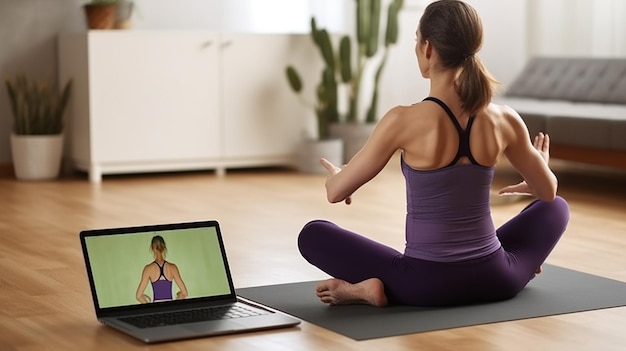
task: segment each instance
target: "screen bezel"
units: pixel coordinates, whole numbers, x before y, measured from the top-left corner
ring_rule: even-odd
[[[234,302],[237,300],[223,240],[219,224],[216,220],[163,224],[156,224],[140,226],[97,229],[84,230],[80,232],[80,240],[95,311],[98,318],[107,317],[130,313],[144,313],[150,311],[165,311],[173,309],[180,309],[181,305],[191,308],[198,306],[206,306],[216,304]],[[222,295],[216,295],[208,297],[201,297],[155,303],[120,306],[101,308],[98,300],[96,288],[88,252],[86,238],[96,236],[105,236],[125,234],[191,229],[197,228],[214,228],[216,233],[221,255],[223,262],[230,293]]]

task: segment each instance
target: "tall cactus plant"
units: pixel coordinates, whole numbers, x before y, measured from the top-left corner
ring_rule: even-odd
[[[356,0],[356,40],[354,45],[350,35],[343,35],[339,42],[338,54],[334,51],[331,38],[327,30],[318,28],[315,18],[311,18],[311,37],[319,52],[325,65],[321,73],[321,78],[316,90],[316,98],[315,109],[318,125],[318,133],[320,140],[328,137],[328,124],[340,122],[338,107],[338,85],[342,83],[348,86],[348,98],[349,104],[347,113],[345,117],[345,122],[357,122],[359,118],[358,107],[360,99],[370,98],[365,119],[367,123],[374,123],[377,117],[378,87],[381,75],[386,62],[389,48],[398,41],[398,16],[403,4],[403,0],[390,0],[387,10],[387,18],[385,31],[381,31],[382,5],[382,0]],[[374,59],[382,45],[383,53],[375,71],[372,95],[367,97],[363,97],[362,85],[363,73],[367,65],[377,63]],[[294,92],[300,93],[302,86],[300,76],[295,68],[291,65],[287,67],[287,78]]]
[[[325,66],[321,73],[321,78],[316,89],[316,102],[314,106],[317,120],[318,139],[327,139],[329,135],[329,124],[339,122],[338,99],[338,81],[336,75],[339,66],[342,73],[341,78],[342,82],[347,82],[351,77],[349,61],[346,63],[336,56],[330,35],[326,29],[318,29],[315,18],[311,18],[311,36],[313,41],[321,55],[324,62]],[[292,89],[295,93],[300,93],[302,89],[302,82],[299,74],[293,65],[289,65],[286,70],[287,79]]]
[[[375,122],[378,116],[377,106],[378,102],[378,91],[381,74],[388,58],[389,47],[397,42],[398,38],[398,18],[399,12],[403,5],[403,0],[393,0],[389,5],[387,15],[387,27],[385,31],[384,44],[384,50],[383,57],[376,71],[374,78],[373,90],[371,104],[366,114],[366,123],[371,123]]]
[[[389,47],[397,42],[398,34],[398,16],[400,11],[403,6],[403,0],[391,0],[387,9],[387,15],[386,28],[384,33],[380,30],[381,17],[382,17],[381,9],[382,5],[381,0],[356,0],[356,31],[357,45],[356,70],[355,74],[351,83],[350,106],[346,121],[351,122],[356,122],[359,117],[358,112],[358,102],[361,97],[362,91],[362,78],[365,67],[378,52],[381,42],[381,38],[384,34],[384,44],[382,58],[375,72],[373,84],[373,90],[365,119],[366,122],[373,123],[377,117],[378,89],[380,78],[387,59]]]

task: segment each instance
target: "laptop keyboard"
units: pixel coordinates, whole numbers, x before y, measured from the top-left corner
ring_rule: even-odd
[[[181,324],[215,320],[228,319],[255,316],[271,313],[260,309],[256,309],[237,304],[237,305],[213,307],[181,311],[169,312],[154,314],[135,316],[120,318],[120,320],[139,328],[145,328]]]

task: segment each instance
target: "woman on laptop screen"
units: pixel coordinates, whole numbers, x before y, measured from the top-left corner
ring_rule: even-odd
[[[185,284],[182,279],[176,265],[165,260],[167,249],[165,241],[159,234],[152,238],[150,248],[154,257],[154,261],[146,265],[143,270],[142,275],[136,294],[137,300],[142,303],[147,303],[151,302],[151,298],[144,293],[148,283],[152,283],[153,297],[152,301],[156,302],[172,300],[172,282],[176,283],[180,290],[176,295],[176,299],[183,299],[187,297],[188,293]]]

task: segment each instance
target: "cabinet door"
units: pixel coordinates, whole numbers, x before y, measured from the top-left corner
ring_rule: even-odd
[[[92,157],[95,162],[135,162],[200,160],[219,157],[221,153],[219,139],[219,79],[217,35],[203,32],[89,32],[89,75]]]
[[[230,160],[255,158],[260,159],[293,155],[302,137],[303,127],[310,113],[309,109],[291,90],[286,79],[285,70],[287,65],[307,54],[315,55],[308,35],[274,34],[224,34],[221,45],[222,53],[223,122],[224,134],[223,145],[224,157]]]

